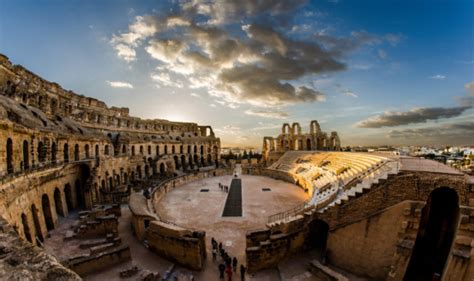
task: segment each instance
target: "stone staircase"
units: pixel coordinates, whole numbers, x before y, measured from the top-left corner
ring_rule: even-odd
[[[352,198],[359,196],[367,191],[371,189],[372,186],[381,182],[382,181],[387,180],[388,176],[397,174],[399,170],[397,161],[390,161],[386,162],[375,169],[368,174],[361,178],[361,182],[350,188],[346,190],[342,187],[340,187],[337,195],[333,202],[329,204],[325,207],[319,210],[320,213],[324,213],[327,209],[332,207],[336,205],[340,205]]]

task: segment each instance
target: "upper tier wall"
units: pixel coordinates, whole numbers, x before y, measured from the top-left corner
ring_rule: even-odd
[[[135,117],[129,116],[129,109],[125,107],[108,107],[103,101],[77,94],[72,91],[63,89],[60,85],[46,80],[19,65],[13,65],[6,56],[0,54],[0,89],[2,93],[22,103],[38,108],[46,114],[52,116],[68,117],[81,123],[86,127],[102,129],[109,129],[125,131],[136,131],[169,134],[192,133],[196,136],[214,136],[211,126],[200,126],[196,123],[184,122],[175,122],[161,119],[145,120]]]

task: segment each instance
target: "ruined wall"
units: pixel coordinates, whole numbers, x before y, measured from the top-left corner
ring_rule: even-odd
[[[197,231],[193,231],[168,223],[160,221],[152,221],[146,231],[145,238],[150,250],[159,254],[171,260],[175,261],[192,269],[197,270],[202,269],[206,255],[205,232]]]
[[[122,245],[122,246],[102,252],[97,255],[82,257],[68,261],[68,267],[78,274],[82,276],[86,275],[89,273],[117,264],[130,260],[131,258],[130,250],[128,246]]]

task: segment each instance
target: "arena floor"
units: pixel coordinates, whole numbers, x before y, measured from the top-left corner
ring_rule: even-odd
[[[242,175],[242,205],[243,213],[242,217],[222,217],[227,194],[219,189],[219,183],[229,186],[233,176],[214,177],[188,183],[173,190],[165,195],[155,207],[161,218],[181,226],[206,231],[206,236],[209,241],[213,236],[217,241],[222,242],[225,249],[232,256],[236,256],[239,261],[243,261],[245,252],[245,235],[247,231],[264,227],[268,220],[268,216],[294,207],[306,200],[309,196],[299,187],[292,184],[266,177],[258,176]],[[209,192],[201,192],[201,189],[209,189]],[[262,188],[270,188],[270,191],[263,191]],[[209,248],[209,257],[211,257]]]

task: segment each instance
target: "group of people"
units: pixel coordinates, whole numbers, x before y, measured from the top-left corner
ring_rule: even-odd
[[[229,281],[231,281],[233,273],[237,272],[238,261],[236,257],[231,258],[228,254],[223,247],[221,242],[218,243],[214,238],[211,238],[212,250],[213,261],[217,261],[217,254],[219,254],[221,258],[222,262],[220,262],[218,266],[219,274],[219,279],[224,279],[224,274],[228,275],[227,276]],[[240,266],[240,271],[241,281],[245,280],[246,267],[242,263]]]
[[[219,182],[219,187],[221,190],[222,191],[228,193],[229,189],[229,187],[225,185],[223,185],[220,183]]]

